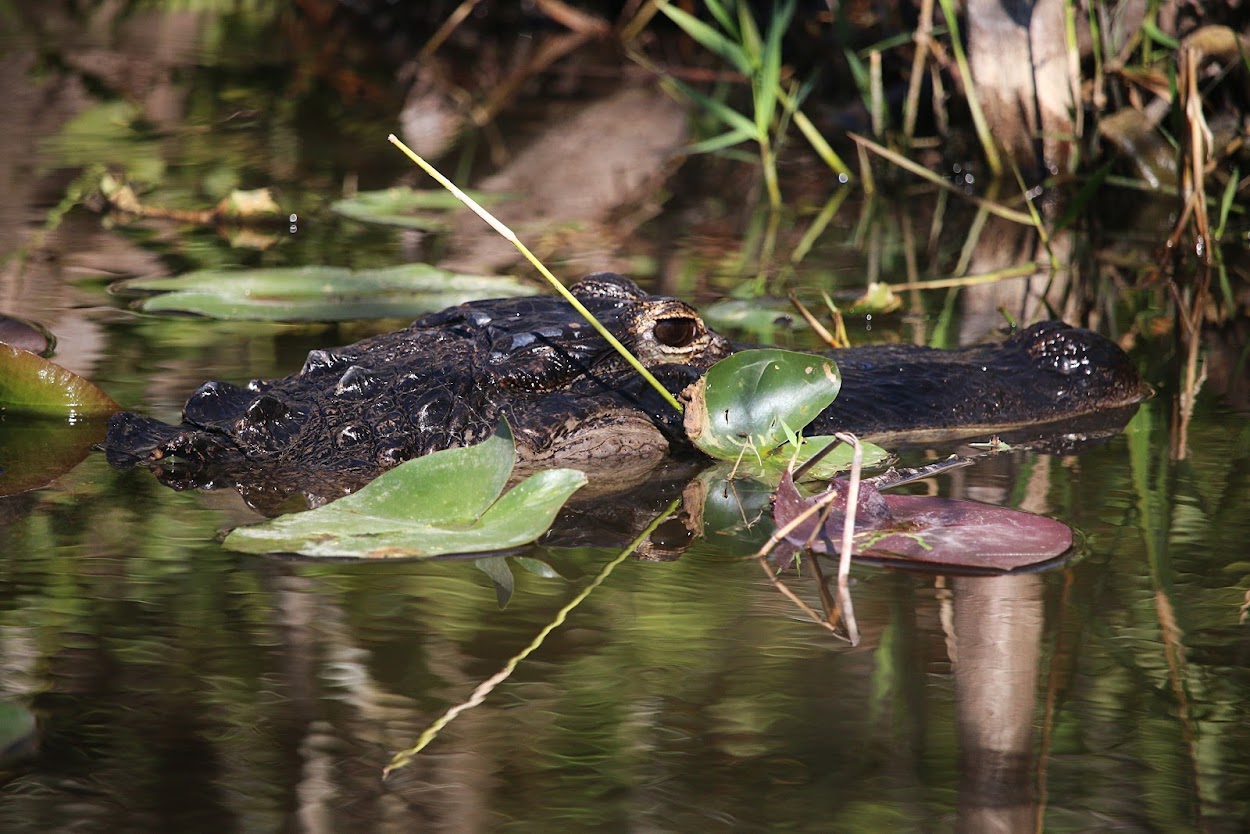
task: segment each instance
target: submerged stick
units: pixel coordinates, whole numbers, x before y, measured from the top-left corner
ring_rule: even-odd
[[[515,233],[469,196],[429,163],[409,148],[392,133],[387,139],[465,205],[485,221],[499,234],[514,245],[520,252],[543,276],[594,328],[669,404],[679,412],[683,411],[682,405],[601,322],[575,297],[519,239]]]

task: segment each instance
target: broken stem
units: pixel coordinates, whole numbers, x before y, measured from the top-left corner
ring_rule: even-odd
[[[838,575],[838,589],[839,607],[852,645],[858,645],[859,635],[849,590],[849,574],[852,551],[856,511],[863,458],[863,447],[855,434],[837,432],[834,436],[845,443],[851,444],[853,448],[852,464],[850,473],[841,547]]]

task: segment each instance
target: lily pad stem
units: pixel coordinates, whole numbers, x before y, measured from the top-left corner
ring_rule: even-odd
[[[648,383],[657,390],[666,401],[680,413],[684,410],[681,404],[603,324],[574,296],[560,282],[518,238],[515,233],[465,193],[441,173],[397,138],[393,133],[387,139],[464,204],[485,221],[497,232],[516,247],[522,254],[547,280]]]

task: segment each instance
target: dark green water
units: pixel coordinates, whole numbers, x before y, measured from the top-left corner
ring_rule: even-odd
[[[486,702],[455,720],[410,767],[383,783],[380,769],[439,715],[500,669],[613,557],[620,511],[604,509],[533,555],[557,567],[562,576],[540,577],[514,564],[515,592],[502,610],[489,577],[470,561],[350,564],[241,556],[218,545],[220,530],[257,518],[234,493],[175,493],[144,471],[115,471],[96,453],[46,487],[0,500],[0,699],[37,717],[37,736],[0,769],[2,831],[918,831],[1243,831],[1250,827],[1250,629],[1240,614],[1250,588],[1250,427],[1236,406],[1246,372],[1214,333],[1206,348],[1212,374],[1197,403],[1186,460],[1171,459],[1174,357],[1167,339],[1140,339],[1134,355],[1158,391],[1121,436],[1079,455],[1006,454],[937,482],[939,493],[1026,508],[1071,523],[1084,540],[1078,562],[1039,575],[945,579],[857,567],[853,599],[864,640],[853,648],[811,622],[768,583],[740,537],[694,538],[673,562],[626,560]],[[317,69],[289,16],[264,4],[243,13],[133,11],[113,20],[56,6],[41,18],[17,3],[0,43],[10,129],[0,136],[0,169],[13,187],[0,212],[0,253],[26,247],[85,164],[120,165],[158,185],[159,199],[212,204],[222,188],[273,185],[301,221],[262,250],[236,248],[210,230],[139,223],[113,229],[97,214],[75,207],[40,246],[3,262],[0,311],[44,321],[61,339],[57,360],[98,382],[125,406],[170,418],[200,380],[278,375],[299,367],[306,349],[356,340],[370,325],[263,325],[137,316],[105,289],[111,278],[221,264],[390,264],[421,256],[437,243],[336,218],[324,209],[350,177],[379,188],[407,171],[383,139],[392,126],[387,102],[353,100]],[[744,255],[709,231],[735,220],[736,183],[682,194],[631,241],[656,269],[641,278],[679,293],[701,282],[729,286]],[[906,281],[909,223],[923,255],[932,209],[888,205],[843,210],[791,278],[799,287],[861,287],[865,271]],[[924,315],[852,320],[853,336],[951,340],[980,326],[975,299],[943,296],[920,303]],[[935,276],[950,272],[968,227],[948,219],[930,252]],[[781,237],[794,243],[827,195],[822,190],[787,218]],[[786,580],[812,606],[820,601],[809,571]],[[572,244],[570,262],[592,262],[598,244]],[[1125,297],[1107,306],[1128,318],[1139,302]],[[669,500],[660,484],[630,506]],[[116,118],[127,101],[148,119]]]

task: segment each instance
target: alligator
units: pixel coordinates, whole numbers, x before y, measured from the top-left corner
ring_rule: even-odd
[[[564,299],[540,296],[470,302],[419,319],[407,328],[339,348],[311,351],[299,372],[277,380],[253,380],[245,386],[207,381],[187,399],[179,426],[126,411],[113,416],[103,446],[111,462],[119,468],[145,462],[170,486],[204,488],[295,484],[303,493],[342,494],[406,459],[483,440],[506,417],[515,438],[519,460],[533,467],[570,462],[603,468],[658,459],[673,452],[691,451],[678,414]],[[1101,335],[1057,322],[1041,322],[996,343],[949,351],[903,345],[848,348],[830,352],[844,376],[840,396],[808,429],[808,433],[852,432],[877,443],[933,442],[1062,422],[1135,405],[1150,393],[1124,351]],[[692,306],[673,298],[650,295],[621,275],[597,272],[572,285],[571,292],[675,395],[736,348],[706,325]]]

